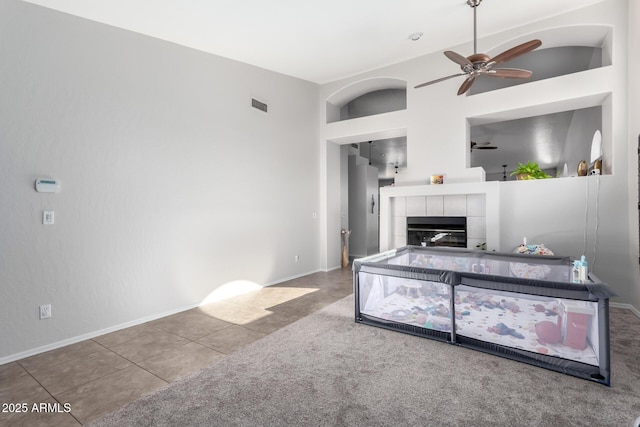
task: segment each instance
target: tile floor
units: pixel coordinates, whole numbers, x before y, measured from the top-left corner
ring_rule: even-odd
[[[89,422],[128,403],[215,363],[239,349],[352,293],[352,271],[348,268],[313,274],[129,328],[0,366],[0,426],[78,426]],[[24,408],[27,412],[16,412]]]

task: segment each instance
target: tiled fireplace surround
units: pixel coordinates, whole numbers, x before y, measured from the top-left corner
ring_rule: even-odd
[[[380,250],[383,251],[406,246],[406,217],[411,216],[467,216],[467,248],[475,249],[476,245],[486,242],[488,250],[499,250],[499,198],[497,182],[476,182],[451,184],[385,187],[380,189]]]

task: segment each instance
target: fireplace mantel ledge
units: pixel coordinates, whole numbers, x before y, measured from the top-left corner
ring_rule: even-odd
[[[468,195],[481,194],[485,195],[486,209],[486,226],[487,250],[500,251],[499,190],[499,182],[495,181],[481,182],[458,183],[435,185],[413,185],[380,187],[380,251],[394,249],[390,247],[391,238],[390,234],[391,226],[391,219],[390,204],[392,198],[404,197],[427,196]]]

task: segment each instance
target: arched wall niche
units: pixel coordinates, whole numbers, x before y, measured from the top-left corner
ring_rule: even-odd
[[[326,111],[327,123],[330,123],[352,118],[398,110],[401,109],[406,109],[406,93],[407,83],[405,80],[388,77],[376,77],[362,80],[352,83],[340,89],[327,98],[326,105]],[[357,108],[362,114],[355,114],[354,117],[349,117],[348,111],[349,105],[347,105],[353,101],[358,104]],[[382,107],[366,108],[367,104],[371,105],[375,104],[380,105],[379,101],[384,98],[388,98],[388,102],[384,103],[388,107]]]
[[[531,78],[523,79],[482,78],[477,80],[467,94],[469,96],[513,86],[612,65],[612,27],[601,25],[580,25],[551,28],[528,34],[500,43],[486,52],[490,56],[494,56],[521,43],[537,38],[543,42],[542,46],[534,51],[496,67],[515,68],[531,70],[533,74]]]

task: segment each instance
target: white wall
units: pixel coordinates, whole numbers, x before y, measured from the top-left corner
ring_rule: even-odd
[[[321,131],[321,143],[327,139],[347,142],[362,134],[372,139],[376,133],[393,132],[407,134],[408,164],[406,173],[397,176],[396,185],[424,185],[431,174],[445,172],[450,182],[459,182],[461,177],[472,181],[480,175],[467,168],[468,155],[469,120],[513,119],[581,108],[603,106],[603,144],[605,152],[605,168],[614,174],[599,179],[566,178],[522,183],[514,182],[500,183],[500,250],[510,251],[525,236],[532,242],[543,243],[562,255],[579,256],[585,251],[594,267],[595,273],[621,296],[614,301],[631,304],[640,309],[637,250],[637,235],[630,224],[637,219],[635,193],[632,202],[629,183],[637,180],[635,169],[631,172],[629,164],[630,146],[629,129],[628,104],[627,74],[632,62],[628,64],[628,23],[629,5],[626,0],[608,0],[585,8],[489,36],[478,41],[482,50],[491,55],[522,42],[540,36],[544,45],[562,45],[562,40],[551,38],[567,33],[563,29],[580,28],[581,32],[590,26],[612,27],[612,65],[487,93],[462,97],[454,95],[461,81],[454,79],[420,89],[407,89],[407,111],[379,115],[375,126],[366,118],[328,124]],[[344,87],[376,77],[406,80],[408,87],[455,72],[455,65],[439,52],[321,86],[320,104]],[[471,43],[449,48],[458,52],[472,52]],[[609,48],[608,39],[603,47]]]
[[[0,195],[0,363],[110,328],[194,306],[226,282],[242,279],[264,285],[319,270],[319,222],[312,214],[319,211],[319,178],[317,85],[122,30],[56,12],[16,0],[0,1],[0,176],[2,184]],[[36,193],[34,179],[47,176],[61,180],[62,190],[57,194]],[[53,318],[38,320],[38,305],[51,303]],[[55,210],[56,225],[42,226],[42,210]],[[268,115],[250,107],[252,96],[269,104]]]
[[[637,261],[639,256],[638,237],[638,202],[639,198],[638,179],[638,146],[640,135],[640,81],[637,77],[637,71],[640,67],[640,53],[637,48],[640,44],[640,26],[637,25],[640,20],[640,1],[629,0],[628,26],[629,30],[629,41],[627,45],[634,48],[629,49],[628,62],[628,72],[627,76],[629,97],[628,110],[628,126],[629,132],[628,136],[627,157],[629,166],[628,183],[629,230],[630,239],[629,244],[629,254],[632,274],[630,279],[637,285],[632,287],[632,293],[629,303],[637,309],[640,315],[640,275]]]
[[[613,175],[605,175],[600,177],[594,176],[575,178],[562,178],[537,181],[511,181],[500,183],[501,211],[500,215],[502,228],[501,247],[505,250],[512,250],[525,236],[530,244],[543,243],[557,254],[562,254],[577,257],[585,253],[590,264],[590,269],[602,280],[607,282],[621,297],[615,301],[626,302],[631,301],[634,290],[627,247],[629,236],[625,225],[628,212],[620,208],[626,189],[620,186]]]

